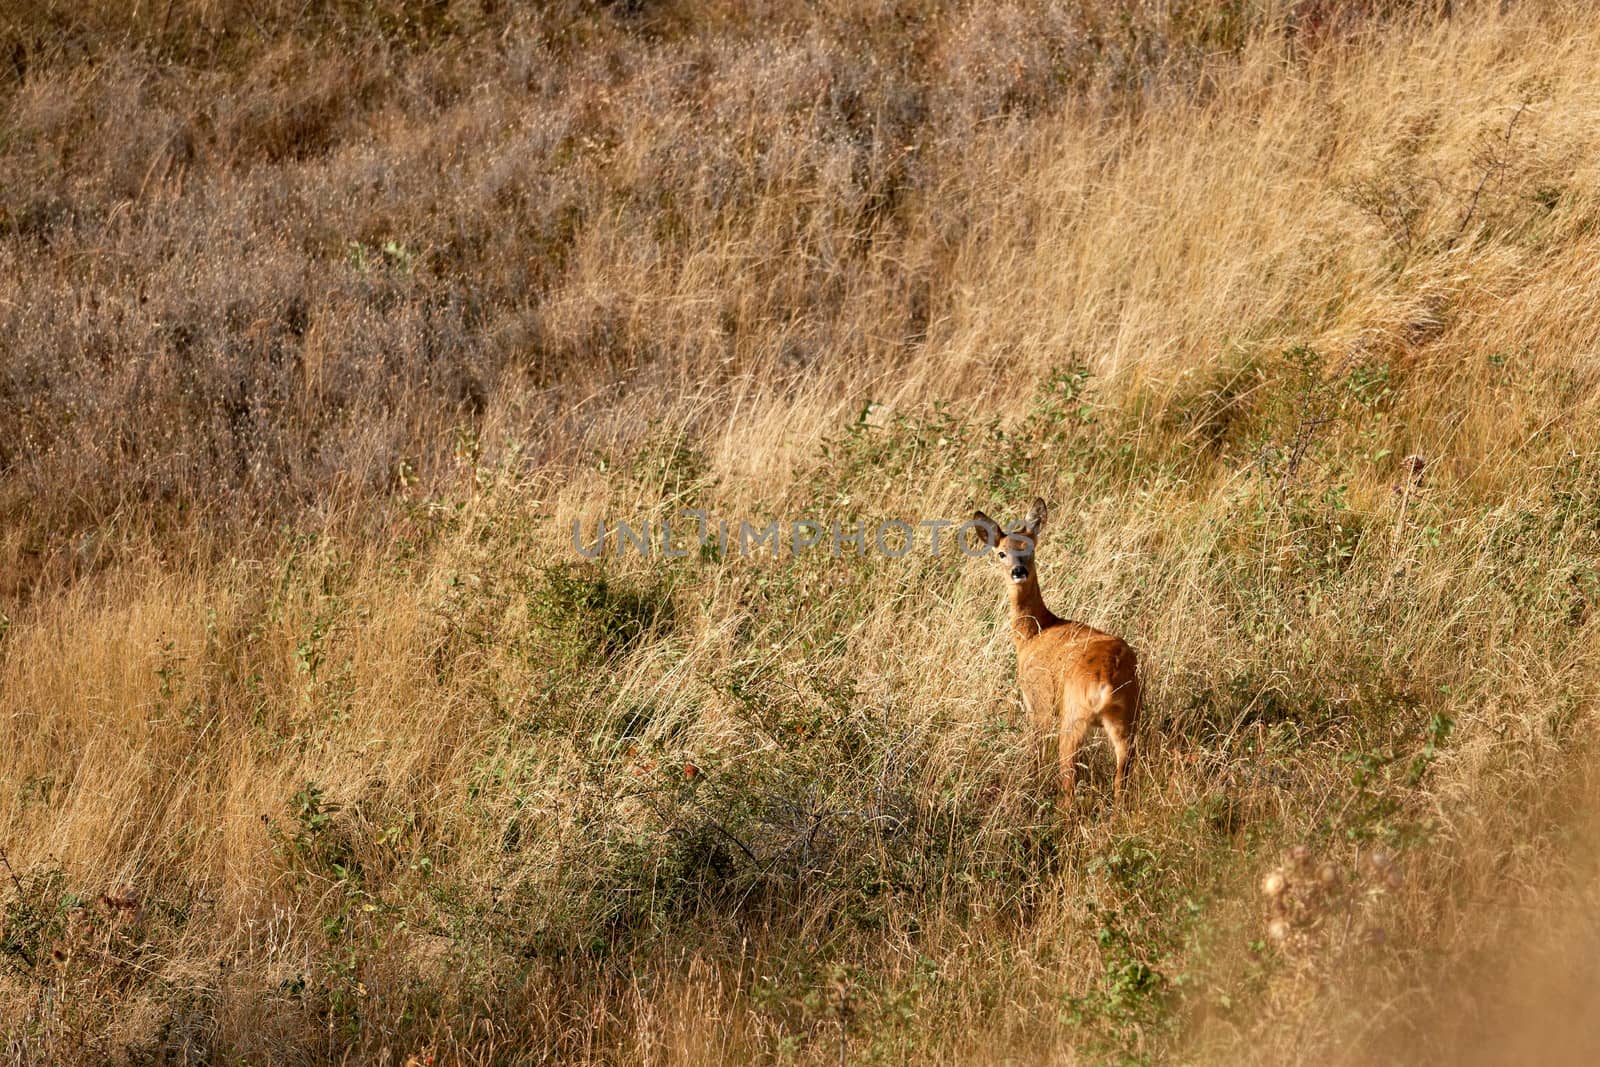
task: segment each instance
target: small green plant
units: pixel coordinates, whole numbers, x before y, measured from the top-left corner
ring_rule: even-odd
[[[1167,1021],[1165,1010],[1172,988],[1167,978],[1154,964],[1154,952],[1135,937],[1118,911],[1087,904],[1087,917],[1094,928],[1093,939],[1100,956],[1101,972],[1087,993],[1068,995],[1062,1014],[1063,1021],[1082,1032],[1088,1049],[1105,1063],[1144,1064],[1152,1061],[1147,1034]]]
[[[12,868],[4,850],[0,850],[0,873],[4,879],[0,884],[5,893],[4,909],[0,913],[0,962],[16,977],[26,980],[37,979],[53,948],[66,934],[68,914],[74,909],[83,906],[83,900],[68,890],[65,873],[58,866],[44,866],[20,874]]]
[[[327,880],[339,883],[359,883],[363,872],[356,861],[353,843],[336,819],[342,807],[328,800],[321,786],[309,781],[293,794],[289,802],[289,814],[293,821],[289,832],[279,836],[280,849],[290,858],[292,868],[304,880]]]
[[[359,241],[350,241],[346,247],[346,263],[360,273],[370,273],[380,268],[389,268],[409,275],[414,269],[417,255],[406,246],[394,239],[383,242],[382,247],[373,247]]]
[[[1420,785],[1454,728],[1454,720],[1446,714],[1434,713],[1426,724],[1420,746],[1408,756],[1399,746],[1376,749],[1358,749],[1344,753],[1342,760],[1349,769],[1352,792],[1339,813],[1335,827],[1347,839],[1358,842],[1384,840],[1397,847],[1425,841],[1431,831],[1431,823],[1425,819],[1406,816],[1408,794]]]
[[[1040,384],[1026,415],[1013,427],[990,424],[982,451],[987,459],[986,469],[980,470],[976,488],[980,496],[1007,499],[1025,498],[1034,491],[1042,471],[1072,457],[1082,429],[1094,423],[1097,409],[1085,396],[1092,380],[1086,364],[1076,360],[1052,370]],[[1087,443],[1080,451],[1092,451],[1095,446]]]
[[[313,782],[308,783],[291,798],[291,813],[299,826],[294,840],[301,844],[311,842],[331,825],[338,806],[328,804],[322,789]]]
[[[536,649],[557,663],[572,665],[606,659],[628,651],[647,634],[669,628],[675,620],[671,580],[631,585],[612,580],[602,569],[554,565],[542,569],[542,578],[529,599],[527,610]]]

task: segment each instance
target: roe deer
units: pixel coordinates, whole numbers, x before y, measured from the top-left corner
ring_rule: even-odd
[[[1007,532],[981,510],[974,514],[972,524],[982,534],[1009,581],[1011,631],[1017,654],[1017,679],[1029,720],[1043,751],[1047,751],[1050,733],[1058,734],[1060,781],[1066,803],[1070,801],[1076,783],[1076,756],[1090,726],[1098,722],[1106,732],[1116,756],[1114,795],[1119,798],[1132,757],[1141,697],[1135,650],[1123,640],[1086,624],[1057,617],[1043,604],[1033,554],[1047,511],[1044,501],[1037,498],[1022,525]]]

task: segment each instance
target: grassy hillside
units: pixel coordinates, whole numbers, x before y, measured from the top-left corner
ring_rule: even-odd
[[[1593,970],[1600,610],[1600,19],[1586,5],[1356,2],[682,3],[167,3],[34,2],[0,23],[0,775],[0,1031],[15,1062],[482,1063],[1510,1062],[1593,1051]],[[1131,796],[1113,810],[1106,748],[1096,740],[1072,811],[1031,774],[998,575],[955,551],[742,553],[690,543],[693,508],[732,525],[961,520],[976,506],[1013,520],[1037,493],[1053,506],[1038,558],[1051,607],[1126,636],[1142,653],[1147,703]],[[672,523],[682,555],[580,554],[600,522]]]

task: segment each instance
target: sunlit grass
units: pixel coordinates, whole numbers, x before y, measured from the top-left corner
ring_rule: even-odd
[[[1193,21],[1183,5],[1116,38],[1106,10],[827,9],[761,23],[723,6],[386,19],[329,6],[259,12],[258,38],[212,42],[198,5],[161,27],[85,6],[77,56],[15,30],[36,67],[7,85],[0,285],[0,723],[0,1005],[18,1061],[467,1062],[1303,1062],[1561,1052],[1571,1031],[1494,976],[1590,943],[1547,915],[1582,913],[1590,802],[1600,523],[1594,18],[1550,5],[1381,22],[1305,4],[1302,23]],[[996,576],[961,552],[706,552],[578,554],[572,523],[795,523],[1016,517],[1036,493],[1052,505],[1039,565],[1049,606],[1127,637],[1145,664],[1146,716],[1128,803],[1111,807],[1109,754],[1094,741],[1071,814],[1031,774]],[[366,57],[348,79],[307,55]]]

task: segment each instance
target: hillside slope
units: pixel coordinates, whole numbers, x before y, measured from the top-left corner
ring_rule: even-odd
[[[1550,1009],[1592,986],[1595,764],[1600,620],[1600,18],[1582,5],[1218,4],[939,5],[930,1],[766,11],[735,4],[553,4],[532,15],[476,4],[173,4],[165,14],[47,3],[7,22],[0,174],[0,796],[0,1026],[18,1062],[952,1062],[1484,1062],[1593,1049],[1584,1013]],[[1144,661],[1147,708],[1131,798],[1113,811],[1101,743],[1066,815],[1030,772],[998,577],[955,550],[875,551],[879,524],[1019,514],[1036,493],[1053,505],[1038,560],[1051,607],[1128,637]],[[738,551],[738,526],[867,526],[869,548]],[[682,553],[583,555],[600,523],[670,524]],[[734,528],[733,545],[695,545],[690,508]]]

